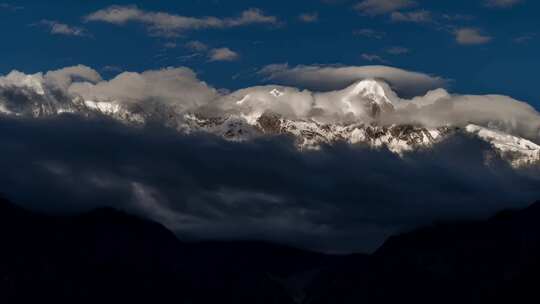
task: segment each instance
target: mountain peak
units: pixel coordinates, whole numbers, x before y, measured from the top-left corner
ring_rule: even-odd
[[[379,105],[384,104],[391,104],[393,103],[389,96],[388,91],[391,91],[387,84],[373,79],[366,79],[357,82],[350,86],[346,90],[349,96],[359,96],[372,99],[374,101]]]
[[[341,97],[341,101],[347,111],[357,116],[365,116],[373,118],[377,118],[382,112],[390,112],[394,110],[394,104],[393,100],[395,95],[387,84],[373,79],[365,79],[357,82],[342,91]]]
[[[218,101],[216,107],[209,106],[192,112],[182,112],[171,105],[154,102],[135,104],[114,100],[92,100],[76,95],[56,101],[53,92],[41,86],[44,77],[39,74],[30,75],[14,72],[0,79],[0,90],[15,87],[25,88],[20,99],[8,95],[0,97],[0,115],[22,115],[37,118],[72,113],[88,116],[103,115],[127,124],[140,125],[157,122],[186,134],[203,131],[234,141],[243,141],[263,136],[290,135],[299,149],[318,149],[323,145],[341,142],[352,144],[363,144],[376,149],[385,148],[398,155],[431,147],[456,133],[465,133],[488,143],[496,154],[516,168],[540,164],[540,145],[521,137],[503,131],[472,124],[465,126],[429,126],[401,122],[390,124],[385,119],[403,105],[407,105],[407,101],[401,101],[386,82],[374,79],[361,80],[342,90],[325,93],[313,93],[280,86],[263,86],[231,94]],[[448,95],[445,90],[434,92],[434,97]],[[485,157],[488,165],[495,154],[489,152]],[[36,97],[42,88],[44,96]]]

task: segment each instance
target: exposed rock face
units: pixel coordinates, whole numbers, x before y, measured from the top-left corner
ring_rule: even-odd
[[[274,113],[266,112],[257,119],[255,126],[251,125],[240,117],[231,116],[227,117],[205,117],[194,113],[186,116],[190,128],[194,130],[204,130],[219,134],[229,139],[241,140],[247,139],[251,136],[276,135],[288,135],[293,137],[299,149],[316,149],[323,144],[329,145],[340,142],[352,144],[366,144],[375,148],[385,147],[396,153],[401,153],[421,148],[427,148],[438,142],[451,132],[449,127],[430,129],[418,126],[406,125],[379,126],[375,124],[367,124],[345,123],[336,124],[320,123],[314,120],[302,120],[286,119]]]
[[[257,121],[261,131],[266,134],[278,134],[282,133],[282,124],[281,117],[277,114],[269,112],[265,112],[264,114],[259,117]]]

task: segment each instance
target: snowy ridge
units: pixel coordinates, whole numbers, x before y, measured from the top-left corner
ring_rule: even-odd
[[[185,115],[186,127],[187,132],[200,131],[210,132],[230,140],[240,141],[252,139],[264,135],[268,136],[285,135],[293,137],[298,148],[302,150],[307,149],[319,149],[321,145],[329,145],[341,142],[351,144],[365,144],[373,148],[385,148],[399,155],[408,152],[424,148],[429,148],[446,137],[450,130],[446,127],[429,129],[421,127],[408,125],[379,126],[371,124],[353,123],[322,123],[312,120],[286,119],[274,113],[265,112],[253,122],[240,116],[231,115],[226,117],[206,117],[202,115],[192,113]]]
[[[340,91],[324,93],[321,103],[317,105],[332,110],[337,103],[339,109],[352,116],[347,120],[332,120],[301,116],[305,107],[301,104],[291,104],[288,97],[292,94],[305,94],[306,100],[312,95],[302,92],[294,91],[290,88],[275,86],[260,87],[255,90],[225,96],[217,108],[210,112],[197,108],[186,111],[180,110],[173,105],[159,102],[133,103],[120,100],[86,100],[80,96],[64,96],[60,99],[44,85],[43,77],[39,74],[27,75],[17,72],[13,72],[5,77],[0,77],[0,115],[27,116],[37,118],[72,113],[84,116],[101,115],[109,117],[129,125],[143,125],[151,122],[160,124],[186,134],[201,132],[210,133],[232,141],[244,141],[263,136],[273,136],[282,135],[291,136],[299,150],[318,149],[323,145],[330,145],[341,142],[355,145],[360,144],[375,149],[386,149],[401,156],[422,149],[429,149],[457,132],[461,132],[475,136],[489,143],[494,150],[516,168],[540,163],[540,146],[529,140],[482,126],[471,124],[463,128],[452,126],[430,128],[419,125],[401,124],[382,125],[378,119],[383,113],[390,113],[403,104],[386,84],[373,80],[360,81]],[[10,95],[4,95],[2,90],[11,87],[23,88],[15,98]],[[282,115],[271,110],[285,106],[293,115]]]
[[[121,111],[121,106],[118,104],[113,103],[109,102],[98,102],[87,100],[85,100],[84,103],[87,107],[93,110],[100,111],[101,113],[108,114],[115,114]]]
[[[514,167],[521,167],[540,162],[540,146],[531,141],[495,130],[490,129],[472,124],[468,124],[465,129],[468,132],[477,136],[481,139],[491,144],[504,158],[509,159]]]
[[[291,135],[296,138],[298,147],[302,149],[316,149],[322,144],[330,144],[338,142],[343,142],[351,144],[366,144],[373,148],[387,148],[394,153],[401,154],[405,152],[430,147],[441,139],[445,128],[429,130],[425,128],[412,126],[382,126],[353,123],[349,124],[341,123],[321,123],[311,120],[292,120],[280,118],[270,114],[265,114],[258,121],[258,127],[266,133],[275,133]]]

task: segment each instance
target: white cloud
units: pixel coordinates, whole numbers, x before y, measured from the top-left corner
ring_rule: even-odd
[[[157,70],[150,70],[139,73],[135,72],[123,72],[109,80],[104,80],[98,72],[93,69],[83,65],[77,65],[43,73],[29,74],[13,71],[5,76],[0,76],[0,105],[4,101],[2,93],[7,90],[16,90],[25,95],[33,96],[37,94],[43,99],[52,103],[65,102],[64,97],[69,96],[74,97],[78,96],[88,101],[113,101],[122,104],[144,107],[148,104],[160,104],[179,112],[206,105],[211,101],[217,99],[219,95],[218,91],[197,78],[196,74],[190,69],[185,67],[172,68],[174,67]],[[121,68],[113,67],[105,67],[117,73]]]
[[[173,106],[180,111],[191,108],[203,105],[216,98],[217,91],[198,79],[195,73],[189,68],[180,67],[146,71],[141,73],[129,72],[124,72],[109,81],[101,81],[94,83],[84,81],[71,84],[68,89],[68,93],[83,96],[87,100],[116,100],[121,102],[134,103],[142,103],[146,101],[160,102]]]
[[[153,35],[174,36],[186,31],[213,28],[217,29],[243,26],[253,24],[279,24],[277,17],[266,15],[262,10],[255,8],[251,8],[244,11],[238,16],[233,18],[203,17],[190,17],[172,14],[164,12],[153,12],[141,10],[136,6],[110,6],[110,7],[94,12],[85,17],[85,21],[96,21],[105,22],[118,25],[123,25],[129,22],[136,22],[144,24],[148,27]]]
[[[48,101],[55,102],[64,96],[80,96],[86,100],[97,101],[113,101],[145,107],[155,104],[162,105],[151,109],[167,108],[179,113],[213,108],[224,111],[240,111],[246,115],[261,114],[268,110],[287,116],[321,119],[332,122],[353,119],[358,122],[367,119],[363,113],[363,100],[351,98],[357,95],[356,84],[360,79],[385,79],[390,85],[378,80],[385,95],[394,105],[395,111],[386,112],[379,117],[381,124],[416,124],[432,127],[452,125],[463,126],[472,123],[496,129],[537,141],[540,139],[540,114],[530,105],[507,96],[495,95],[454,95],[441,88],[427,92],[426,88],[435,88],[446,83],[443,79],[416,72],[412,72],[384,66],[350,67],[335,67],[301,66],[290,69],[287,65],[271,66],[262,72],[272,81],[277,79],[282,81],[338,88],[339,90],[328,89],[323,92],[274,85],[250,87],[231,93],[218,91],[199,79],[191,69],[183,67],[147,71],[140,73],[124,72],[109,80],[103,80],[97,71],[85,66],[80,65],[44,73],[29,75],[16,71],[0,77],[0,92],[19,90],[20,94],[8,94],[3,96],[17,96],[31,91],[36,92]],[[412,99],[400,97],[393,90],[408,92]],[[281,94],[270,94],[276,88]],[[55,94],[53,90],[59,90],[64,94]],[[326,79],[334,82],[320,83]],[[351,84],[344,89],[343,84]],[[243,100],[242,105],[237,102]]]
[[[445,83],[443,79],[416,72],[412,72],[384,66],[350,67],[303,67],[289,68],[285,65],[267,67],[264,73],[273,80],[280,79],[321,86],[320,81],[331,80],[340,82],[322,83],[328,87],[340,88],[323,92],[274,85],[250,87],[231,93],[217,90],[200,80],[192,70],[184,67],[145,71],[141,73],[124,72],[109,80],[103,80],[95,70],[82,65],[47,72],[29,75],[16,71],[0,77],[0,92],[19,90],[20,94],[8,94],[3,96],[16,96],[33,91],[49,102],[60,102],[64,96],[78,96],[91,101],[114,101],[128,105],[132,104],[143,108],[155,104],[162,105],[178,113],[207,109],[215,109],[223,111],[240,111],[246,115],[261,114],[268,110],[287,116],[321,119],[331,122],[354,119],[369,122],[363,112],[363,101],[350,98],[357,95],[356,84],[361,79],[385,79],[389,84],[378,80],[387,98],[392,101],[396,111],[385,112],[379,117],[381,124],[417,124],[430,127],[448,126],[465,126],[472,123],[496,129],[536,141],[540,140],[540,114],[530,105],[507,96],[495,95],[464,95],[450,94],[445,89],[425,90],[430,87],[435,88]],[[409,99],[397,95],[394,91],[416,93]],[[341,85],[350,81],[354,82],[343,89]],[[279,91],[280,95],[270,94],[275,89]],[[152,111],[163,107],[152,107]]]
[[[522,0],[485,0],[484,2],[485,6],[492,8],[509,8],[514,6],[522,2]]]
[[[307,23],[313,23],[318,21],[319,19],[319,14],[316,12],[312,12],[310,13],[304,13],[300,15],[298,17],[300,21]]]
[[[238,59],[239,58],[239,54],[233,51],[228,48],[218,48],[210,50],[210,51],[208,55],[210,61],[234,61]]]
[[[484,34],[478,29],[474,28],[460,28],[454,32],[456,40],[459,44],[466,45],[476,45],[489,43],[493,38]]]
[[[78,65],[47,72],[44,76],[45,81],[50,85],[53,85],[66,91],[72,83],[84,81],[90,83],[97,83],[102,81],[102,77],[98,72],[93,69],[83,65]]]
[[[49,28],[51,34],[59,35],[72,36],[88,36],[88,33],[82,28],[74,26],[71,26],[57,21],[51,20],[41,20],[40,24]]]
[[[224,19],[225,27],[231,27],[240,26],[252,24],[274,24],[274,25],[279,23],[277,17],[273,16],[266,15],[262,10],[255,8],[250,9],[246,10],[241,13],[240,17],[236,18],[230,18]]]
[[[0,89],[7,88],[24,88],[29,89],[39,94],[45,94],[45,89],[67,91],[70,85],[74,82],[78,82],[82,81],[90,83],[95,83],[102,80],[101,76],[94,70],[88,67],[82,65],[78,65],[51,71],[44,74],[40,72],[33,74],[27,74],[14,70],[5,76],[0,76]]]
[[[450,94],[444,89],[436,89],[410,99],[398,97],[389,85],[379,82],[386,97],[393,103],[395,110],[382,113],[378,122],[383,125],[398,124],[408,124],[432,127],[452,126],[463,127],[471,123],[495,129],[537,141],[540,139],[540,114],[530,105],[507,96],[495,95],[466,95]],[[351,121],[368,123],[374,120],[367,116],[364,107],[365,103],[361,98],[350,97],[358,94],[356,87],[358,83],[353,84],[342,90],[322,92],[316,92],[290,87],[271,85],[245,88],[223,96],[210,104],[220,111],[242,114],[246,117],[258,117],[267,111],[277,113],[286,117],[305,119],[314,119],[321,122],[331,122]],[[279,91],[278,95],[269,92]]]
[[[406,13],[398,12],[393,12],[391,15],[391,20],[395,22],[403,22],[424,23],[431,22],[432,20],[432,13],[426,10],[417,10],[419,11],[405,12]]]
[[[188,49],[195,53],[188,55],[182,56],[180,60],[188,60],[197,57],[202,56],[206,56],[210,62],[225,61],[234,61],[240,58],[240,55],[236,52],[227,47],[219,48],[211,48],[206,44],[200,41],[190,41],[184,45]]]
[[[364,14],[373,16],[376,15],[380,15],[389,13],[397,11],[402,9],[411,7],[417,5],[416,1],[406,0],[365,0],[353,6],[355,9]]]
[[[410,96],[415,95],[422,94],[429,90],[446,85],[449,80],[436,76],[432,76],[424,73],[409,71],[397,68],[386,66],[319,66],[315,65],[309,66],[299,65],[301,66],[291,67],[287,64],[274,64],[265,67],[258,72],[261,75],[268,81],[308,88],[317,91],[325,91],[341,89],[359,80],[372,78],[383,79],[389,83],[401,94]]]
[[[401,122],[418,123],[427,126],[442,126],[447,125],[464,126],[470,123],[486,126],[535,140],[540,140],[540,114],[530,105],[507,96],[497,95],[451,95],[444,90],[440,89],[415,98],[410,101],[405,101],[399,109],[389,118],[389,122],[397,123]]]

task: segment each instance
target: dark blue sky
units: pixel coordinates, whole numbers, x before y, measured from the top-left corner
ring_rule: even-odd
[[[268,64],[285,63],[291,65],[336,64],[351,66],[383,64],[440,76],[452,80],[450,86],[451,92],[480,94],[493,93],[509,95],[528,102],[540,109],[540,92],[537,88],[537,75],[540,65],[537,55],[540,51],[540,22],[536,15],[540,10],[540,2],[531,0],[513,1],[491,0],[491,6],[486,4],[489,0],[451,0],[444,1],[410,0],[368,0],[367,4],[354,7],[363,1],[332,0],[320,1],[313,0],[235,1],[214,0],[152,1],[79,1],[67,0],[45,1],[18,1],[0,0],[0,25],[4,42],[0,47],[0,75],[15,69],[29,73],[54,69],[76,64],[88,65],[98,70],[106,77],[112,77],[121,70],[141,71],[169,66],[186,66],[195,70],[200,78],[219,88],[236,89],[264,82],[255,72]],[[262,15],[276,17],[275,21],[202,29],[175,30],[167,33],[158,33],[150,29],[152,23],[133,19],[120,25],[101,21],[85,21],[84,17],[112,5],[136,5],[141,13],[162,12],[171,15],[194,17],[214,16],[221,19],[236,18],[246,9],[259,8]],[[226,61],[210,61],[211,50],[227,47],[239,56]],[[199,41],[207,45],[208,50],[194,51],[184,46],[191,41]],[[312,22],[303,22],[298,18],[302,13],[317,14]],[[68,28],[57,27],[57,34],[52,33],[53,25],[66,24]],[[517,2],[513,5],[494,7],[497,3]],[[396,9],[390,6],[396,3],[402,5]],[[391,54],[392,47],[401,53]],[[459,40],[459,30],[465,30]]]

